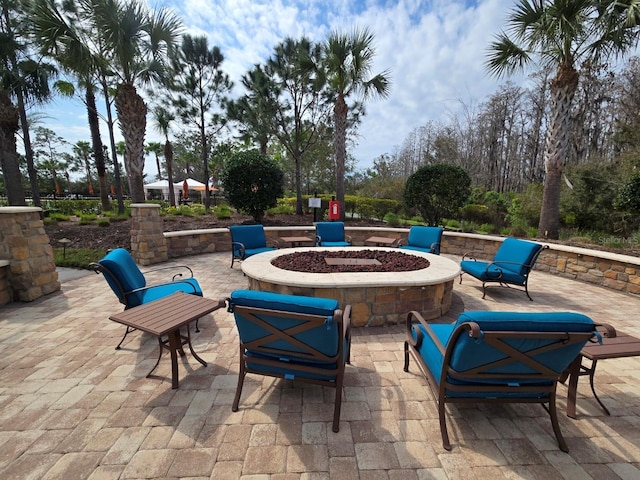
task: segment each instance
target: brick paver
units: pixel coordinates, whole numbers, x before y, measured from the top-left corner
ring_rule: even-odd
[[[222,309],[200,320],[201,333],[193,333],[193,347],[208,364],[205,368],[188,355],[179,361],[180,389],[172,391],[170,365],[166,352],[152,378],[144,378],[158,355],[156,338],[137,332],[130,334],[120,351],[113,350],[124,330],[107,317],[122,308],[101,276],[91,274],[62,283],[62,291],[29,303],[0,306],[0,478],[37,479],[213,478],[218,479],[388,479],[526,478],[539,479],[595,478],[599,480],[640,478],[640,358],[601,361],[595,385],[613,415],[607,417],[596,403],[584,378],[579,384],[577,421],[564,416],[566,389],[561,386],[558,393],[560,423],[571,453],[559,451],[546,413],[539,405],[465,405],[449,407],[448,421],[453,449],[449,453],[442,448],[435,401],[412,361],[410,373],[403,372],[403,325],[353,330],[352,362],[345,375],[340,433],[331,432],[334,390],[248,375],[237,412],[231,411],[238,370],[237,336],[232,316]],[[530,280],[531,303],[523,293],[492,287],[482,301],[480,284],[472,279],[454,285],[454,306],[444,319],[453,320],[462,310],[578,311],[630,333],[637,333],[638,298],[534,271]],[[248,284],[239,267],[229,269],[228,253],[182,258],[166,265],[189,264],[208,297],[216,299]]]

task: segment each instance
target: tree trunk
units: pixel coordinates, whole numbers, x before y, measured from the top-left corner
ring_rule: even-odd
[[[30,134],[27,119],[26,110],[23,93],[21,88],[17,88],[15,92],[17,99],[17,106],[20,119],[20,125],[22,129],[23,139],[23,143],[25,151],[25,155],[31,188],[32,198],[33,204],[38,207],[42,207],[39,189],[37,172],[35,167],[32,146],[31,147]]]
[[[175,195],[173,181],[173,153],[172,144],[167,136],[164,148],[164,154],[166,169],[168,183],[169,193],[169,199],[170,205],[174,207],[176,206],[175,199]]]
[[[86,99],[88,119],[92,142],[92,146],[94,157],[94,161],[99,179],[99,185],[102,209],[104,211],[109,211],[111,208],[108,192],[104,151],[99,128],[99,119],[93,85],[89,82],[86,83]]]
[[[17,154],[15,133],[19,130],[19,115],[17,109],[12,103],[6,90],[0,89],[0,166],[2,169],[6,193],[9,206],[26,206],[25,192],[22,181],[22,176],[19,167],[19,159]]]
[[[340,220],[344,222],[345,216],[345,189],[344,184],[346,153],[346,139],[347,117],[347,106],[343,95],[339,94],[334,106],[335,139],[336,159],[336,199],[340,205]]]
[[[145,203],[143,170],[145,161],[144,150],[144,140],[146,128],[146,121],[147,107],[133,85],[125,84],[120,84],[117,89],[115,101],[121,131],[126,144],[124,159],[128,174],[131,191],[131,198],[133,203]]]
[[[298,148],[296,148],[294,153],[295,173],[296,202],[296,214],[302,216],[304,212],[303,211],[302,190],[301,167],[302,155]]]
[[[551,99],[551,117],[547,133],[546,146],[544,156],[545,175],[543,199],[537,235],[544,238],[559,239],[560,221],[560,196],[562,171],[568,155],[570,146],[570,117],[572,101],[577,88],[578,80],[578,73],[571,65],[562,65],[550,85]]]

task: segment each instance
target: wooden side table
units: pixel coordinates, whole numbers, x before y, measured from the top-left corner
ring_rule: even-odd
[[[136,329],[155,335],[158,339],[160,349],[157,362],[147,375],[147,379],[159,364],[164,349],[169,350],[172,364],[172,388],[177,389],[179,385],[177,355],[186,356],[182,346],[187,345],[194,358],[204,366],[208,364],[196,354],[191,343],[189,323],[224,306],[224,301],[218,301],[180,292],[171,295],[110,316],[111,320]],[[180,328],[186,325],[186,336],[180,333]]]
[[[315,240],[309,237],[305,236],[288,236],[286,237],[281,237],[281,240],[284,242],[290,243],[292,248],[295,247],[300,246],[306,243],[311,243],[311,244],[315,243]]]
[[[386,246],[388,247],[395,246],[399,240],[395,238],[375,236],[371,236],[364,241],[365,245]]]
[[[607,415],[610,415],[610,412],[597,395],[594,385],[594,378],[598,361],[613,358],[623,358],[635,356],[640,356],[640,339],[622,332],[618,332],[612,337],[603,337],[603,343],[587,343],[570,366],[568,372],[569,380],[567,396],[567,417],[576,418],[576,408],[577,386],[579,377],[587,375],[589,376],[591,390],[595,398]],[[591,362],[591,366],[583,365],[583,358],[588,358]]]

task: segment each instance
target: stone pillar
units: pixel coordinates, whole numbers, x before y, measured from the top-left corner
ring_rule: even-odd
[[[154,204],[131,204],[131,250],[132,256],[137,263],[144,266],[168,261],[168,248],[166,240],[163,234],[163,222],[160,216],[160,205]]]
[[[41,215],[42,209],[37,207],[0,207],[0,259],[9,260],[9,267],[6,279],[13,301],[32,301],[61,289],[56,269],[53,251],[49,238],[45,231]]]

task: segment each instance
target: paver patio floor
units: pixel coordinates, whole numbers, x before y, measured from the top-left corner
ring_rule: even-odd
[[[166,352],[152,378],[144,378],[157,359],[156,338],[137,332],[130,334],[120,351],[114,350],[125,329],[107,318],[122,308],[102,277],[91,273],[64,280],[61,291],[31,303],[0,306],[0,479],[178,479],[414,479],[640,479],[640,358],[601,361],[596,376],[596,388],[613,415],[607,417],[592,397],[586,377],[578,385],[578,420],[565,417],[566,387],[559,386],[560,424],[571,451],[567,455],[558,449],[547,414],[540,405],[470,406],[448,407],[452,452],[442,449],[435,401],[413,361],[410,373],[403,372],[403,327],[357,328],[353,331],[352,361],[346,372],[340,432],[331,432],[333,390],[248,375],[238,412],[231,411],[238,373],[238,343],[232,315],[221,309],[200,320],[201,332],[193,335],[194,350],[209,364],[205,368],[188,354],[180,363],[180,388],[172,391],[170,362]],[[462,310],[579,311],[628,333],[639,334],[640,299],[596,287],[534,271],[530,281],[531,303],[522,292],[492,287],[482,301],[480,283],[469,277],[454,286],[454,304],[447,317],[453,320]],[[229,253],[180,258],[169,263],[191,265],[207,297],[216,299],[248,284],[239,267],[229,269]]]

